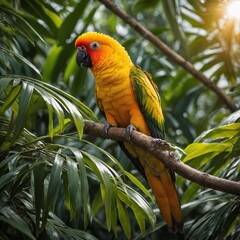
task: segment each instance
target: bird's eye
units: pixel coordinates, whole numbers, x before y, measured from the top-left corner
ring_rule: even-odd
[[[81,51],[86,51],[86,47],[83,45],[80,46],[76,48]]]
[[[90,45],[90,47],[94,50],[98,49],[100,46],[101,45],[97,42],[92,42]]]

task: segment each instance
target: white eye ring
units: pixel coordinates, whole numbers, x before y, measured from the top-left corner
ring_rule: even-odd
[[[98,49],[100,46],[101,45],[97,42],[93,42],[90,44],[90,48],[92,48],[94,50]]]
[[[83,45],[79,46],[77,49],[80,51],[86,51],[86,47]]]

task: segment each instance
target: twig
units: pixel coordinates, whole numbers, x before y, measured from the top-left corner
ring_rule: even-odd
[[[181,176],[198,184],[205,187],[210,188],[224,192],[233,194],[240,195],[240,183],[233,181],[216,177],[208,174],[204,172],[201,172],[183,163],[175,156],[163,147],[166,145],[166,142],[161,140],[157,140],[149,136],[143,134],[137,131],[133,131],[130,141],[134,144],[143,148],[151,153],[161,161],[168,167],[173,170]],[[103,128],[103,124],[86,121],[85,123],[84,132],[92,136],[105,138]],[[125,128],[119,128],[113,127],[109,129],[109,133],[108,135],[110,139],[118,141],[128,141],[125,135]]]
[[[219,97],[232,112],[236,111],[238,109],[235,105],[222,91],[201,72],[196,69],[195,68],[191,63],[187,61],[181,56],[175,52],[171,49],[156,36],[153,34],[142,25],[138,22],[132,17],[127,14],[111,1],[107,0],[98,0],[102,3],[109,9],[118,16],[125,22],[131,26],[132,28],[146,39],[148,40],[159,49],[174,62],[181,66],[198,80],[207,88],[212,90],[215,94],[219,96]]]

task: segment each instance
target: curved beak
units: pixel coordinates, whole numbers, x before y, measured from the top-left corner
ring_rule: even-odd
[[[93,66],[90,55],[85,51],[79,50],[79,49],[77,50],[76,61],[79,67],[85,66],[83,67],[89,67],[91,68]]]

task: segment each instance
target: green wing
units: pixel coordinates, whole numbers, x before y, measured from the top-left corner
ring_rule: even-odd
[[[151,133],[152,137],[164,139],[164,119],[161,107],[161,102],[160,97],[157,90],[157,86],[155,84],[152,80],[151,75],[146,72],[142,71],[142,70],[139,66],[135,66],[131,68],[130,73],[130,78],[131,78],[134,91],[136,97],[139,105],[139,107],[144,116]]]

